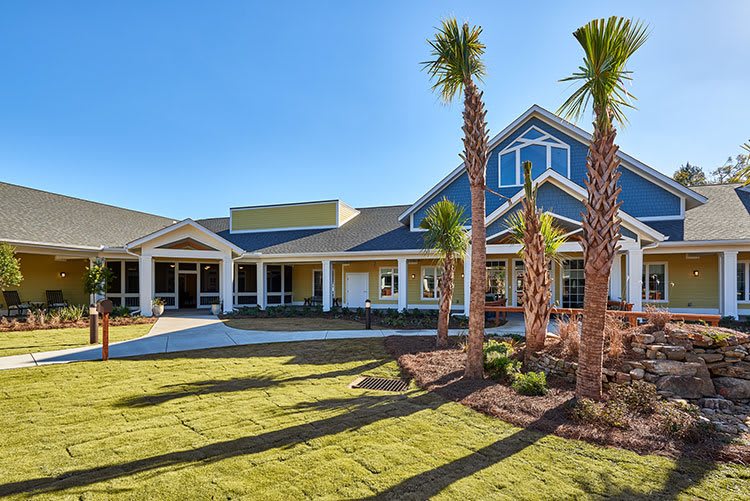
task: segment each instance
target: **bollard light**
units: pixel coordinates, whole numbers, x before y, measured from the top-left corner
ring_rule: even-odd
[[[365,326],[366,330],[370,330],[371,328],[371,302],[368,298],[365,302]]]

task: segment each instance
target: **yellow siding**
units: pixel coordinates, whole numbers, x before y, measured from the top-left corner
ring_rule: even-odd
[[[440,266],[435,260],[427,259],[422,260],[409,260],[407,264],[408,272],[408,305],[438,305],[438,299],[422,298],[422,286],[421,282],[422,268],[428,266]],[[462,261],[457,264],[454,280],[455,282],[454,290],[453,305],[458,305],[462,306],[464,303],[464,290],[463,263]]]
[[[304,298],[308,298],[313,295],[312,284],[313,270],[322,270],[322,264],[301,264],[292,266],[293,294],[293,302],[304,302]]]
[[[341,225],[354,217],[358,214],[357,210],[342,202],[339,202],[339,217],[340,219],[339,224]]]
[[[396,309],[398,305],[398,298],[390,299],[380,299],[379,282],[379,278],[380,268],[392,268],[397,269],[397,260],[381,260],[379,261],[355,261],[341,265],[340,269],[343,270],[344,276],[343,282],[341,276],[337,277],[338,283],[345,284],[345,275],[348,273],[368,273],[369,282],[368,286],[369,292],[369,298],[373,304],[389,305]],[[346,302],[345,286],[340,288],[336,287],[337,297],[342,297],[342,304]]]
[[[662,255],[648,254],[644,256],[644,264],[667,262],[668,303],[654,303],[660,307],[681,308],[719,308],[719,267],[717,254],[698,255],[698,259],[687,259],[685,254],[666,254]],[[699,270],[699,277],[693,276],[693,270]]]
[[[334,201],[320,203],[270,207],[254,208],[232,209],[232,231],[253,230],[265,230],[279,228],[313,227],[328,226],[336,226],[338,202]]]
[[[21,262],[21,269],[24,279],[20,286],[14,289],[18,291],[22,301],[41,302],[46,302],[45,290],[62,290],[65,298],[70,304],[88,304],[89,300],[88,296],[83,289],[83,274],[88,264],[88,259],[70,259],[66,261],[55,261],[54,256],[31,254],[17,254]],[[60,272],[65,272],[65,278],[60,277]]]

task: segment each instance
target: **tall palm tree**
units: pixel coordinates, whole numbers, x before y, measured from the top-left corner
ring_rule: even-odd
[[[445,348],[448,344],[448,329],[454,289],[454,283],[456,264],[459,259],[464,259],[468,246],[469,239],[468,234],[464,227],[467,221],[463,209],[450,200],[444,198],[428,209],[426,216],[419,226],[427,231],[423,235],[425,251],[437,252],[442,269],[440,282],[439,313],[437,332],[437,348]]]
[[[524,175],[524,187],[525,197],[522,202],[521,211],[513,213],[506,221],[513,239],[522,245],[520,253],[524,263],[524,278],[523,282],[525,331],[526,343],[524,355],[526,365],[532,356],[543,349],[552,306],[551,301],[551,277],[549,271],[552,262],[561,263],[560,247],[565,241],[565,231],[554,224],[553,216],[540,210],[536,205],[537,186],[532,186],[531,170],[533,165],[527,161],[523,163]]]
[[[483,378],[484,311],[486,276],[485,179],[485,172],[488,156],[488,133],[482,92],[476,87],[475,79],[480,81],[485,73],[485,66],[481,59],[486,47],[479,40],[482,29],[477,26],[471,27],[466,23],[459,26],[455,18],[449,18],[442,22],[433,40],[429,40],[433,60],[422,63],[434,81],[433,88],[445,102],[450,102],[462,89],[464,94],[463,133],[464,150],[461,155],[469,178],[471,197],[471,274],[468,347],[465,378]]]
[[[610,270],[620,237],[620,222],[617,214],[621,203],[617,200],[620,192],[618,147],[615,143],[616,131],[615,124],[625,125],[625,109],[633,108],[626,84],[632,80],[632,73],[625,68],[630,57],[646,42],[648,30],[644,23],[614,16],[607,19],[594,20],[572,33],[584,50],[583,64],[578,71],[563,80],[582,83],[557,111],[567,118],[580,119],[591,103],[594,116],[594,131],[587,158],[587,177],[585,184],[588,194],[585,204],[586,210],[582,223],[585,284],[583,328],[577,375],[576,396],[600,400],[602,393],[601,380],[604,338],[604,330]]]

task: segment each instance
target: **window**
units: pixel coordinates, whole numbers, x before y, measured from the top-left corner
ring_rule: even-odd
[[[490,301],[506,297],[507,284],[506,263],[505,261],[487,261],[486,266],[487,274],[486,295]]]
[[[139,263],[135,261],[126,261],[125,264],[125,293],[139,293]]]
[[[156,262],[154,265],[154,283],[155,287],[154,289],[155,293],[175,293],[175,263]]]
[[[379,281],[380,299],[396,299],[398,295],[398,272],[397,268],[380,268]]]
[[[107,285],[107,293],[121,294],[122,278],[121,269],[122,261],[107,261],[106,266],[108,268],[112,275],[110,282]]]
[[[523,261],[519,260],[515,260],[513,266],[514,266],[513,273],[514,292],[515,302],[515,306],[523,306],[523,282],[525,271],[524,265]]]
[[[499,155],[499,186],[520,186],[523,182],[522,162],[531,161],[532,165],[532,177],[536,178],[546,170],[551,169],[566,177],[570,177],[569,173],[570,163],[569,159],[570,153],[570,146],[536,127],[532,126],[510,145],[502,150]]]
[[[292,267],[287,265],[268,265],[266,271],[267,294],[266,295],[268,304],[290,304],[292,301]]]
[[[667,302],[667,267],[666,263],[647,263],[643,265],[642,288],[642,299],[649,301],[654,301]]]
[[[737,262],[737,301],[749,301],[748,280],[748,271],[750,271],[750,263],[746,262]]]
[[[313,270],[313,288],[312,293],[313,297],[318,298],[322,298],[323,294],[323,283],[322,270]]]
[[[237,294],[236,304],[241,305],[248,305],[257,304],[257,266],[254,264],[238,264],[237,266],[236,281],[235,279]]]
[[[439,291],[441,278],[439,274],[438,267],[432,266],[430,267],[422,267],[422,298],[431,300],[439,298]]]
[[[583,307],[585,286],[584,269],[584,261],[581,259],[566,260],[563,264],[562,277],[562,299],[561,303],[563,308],[579,308]]]
[[[200,292],[205,293],[219,293],[219,268],[218,264],[204,264],[206,263],[200,265],[200,281],[201,283]]]

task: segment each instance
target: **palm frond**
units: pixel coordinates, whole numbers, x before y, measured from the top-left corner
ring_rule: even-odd
[[[423,245],[426,252],[437,252],[441,261],[447,257],[463,258],[468,248],[469,236],[465,228],[468,221],[463,208],[446,198],[444,198],[429,208],[425,217],[420,224],[420,228],[426,230],[423,236]]]
[[[627,61],[647,40],[649,32],[648,26],[640,21],[613,16],[607,19],[595,19],[576,30],[573,35],[584,50],[583,64],[570,76],[560,80],[564,82],[580,82],[580,86],[572,94],[560,107],[557,114],[577,122],[592,104],[599,127],[607,128],[614,122],[623,125],[627,123],[625,111],[629,108],[634,108],[633,102],[636,98],[627,90],[627,85],[632,79],[632,72],[626,69]]]
[[[481,81],[485,73],[485,66],[480,57],[484,54],[485,47],[479,40],[483,28],[476,26],[470,27],[467,22],[459,26],[455,18],[444,19],[437,29],[434,40],[428,40],[431,50],[432,60],[420,63],[434,81],[432,90],[439,93],[444,102],[450,102],[463,88],[466,82],[475,78]]]

